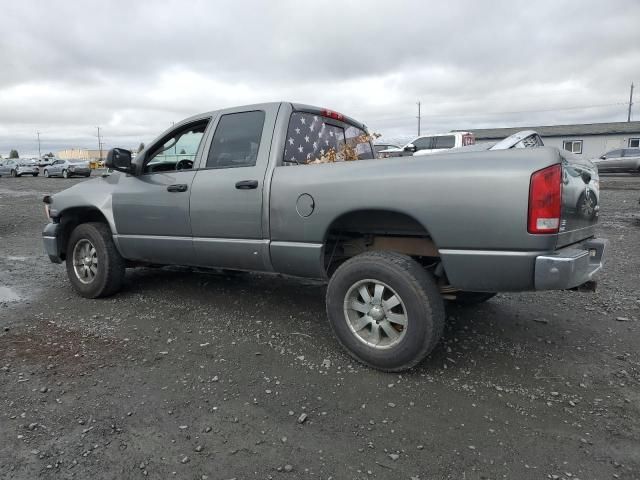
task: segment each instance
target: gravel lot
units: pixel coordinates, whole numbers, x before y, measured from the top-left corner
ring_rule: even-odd
[[[640,211],[640,177],[603,177],[601,232],[612,243],[597,293],[563,292],[504,294],[479,307],[449,309],[445,339],[424,364],[403,375],[385,374],[362,367],[341,351],[324,316],[324,285],[275,276],[190,272],[184,269],[141,269],[128,271],[125,291],[107,300],[86,300],[75,295],[67,281],[63,266],[51,264],[43,253],[40,234],[45,222],[41,197],[86,179],[0,178],[0,479],[56,478],[255,479],[281,478],[356,479],[640,479]]]

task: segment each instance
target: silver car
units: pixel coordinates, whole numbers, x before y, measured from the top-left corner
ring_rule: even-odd
[[[12,159],[8,159],[0,163],[0,176],[6,175],[14,177],[19,177],[23,175],[27,175],[38,176],[39,172],[39,169],[37,165],[28,160]]]
[[[640,173],[640,148],[628,148],[626,149],[620,149],[608,152],[597,159],[591,160],[597,167],[599,172],[627,172]]]
[[[91,169],[88,161],[82,160],[55,160],[52,164],[44,167],[44,177],[61,176],[64,178],[68,178],[72,176],[80,176],[89,177],[91,173]]]

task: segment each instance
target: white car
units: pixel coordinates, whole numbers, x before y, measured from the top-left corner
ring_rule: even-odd
[[[416,138],[402,147],[383,150],[378,152],[380,156],[385,157],[412,156],[421,156],[428,155],[448,150],[454,148],[458,148],[475,144],[475,136],[470,132],[450,132],[448,133],[424,135],[416,137]]]

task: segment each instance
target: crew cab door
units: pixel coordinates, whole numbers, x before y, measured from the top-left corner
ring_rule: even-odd
[[[277,106],[267,106],[263,109],[247,110],[242,108],[229,110],[220,115],[212,131],[210,144],[193,182],[190,204],[190,212],[194,249],[198,264],[203,266],[252,270],[269,270],[268,245],[268,232],[263,231],[263,191],[271,141],[278,109]]]
[[[208,118],[183,124],[164,135],[147,149],[142,155],[139,174],[135,176],[121,174],[118,179],[118,184],[112,195],[112,205],[119,246],[124,258],[152,263],[194,265],[194,256],[189,208],[189,199],[195,172],[194,165],[202,154],[203,139],[209,122]]]

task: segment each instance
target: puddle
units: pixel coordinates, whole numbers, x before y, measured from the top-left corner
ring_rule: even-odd
[[[20,296],[13,290],[7,287],[4,287],[0,286],[0,302],[12,302],[20,300]]]

